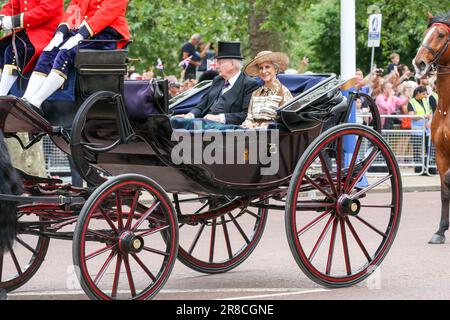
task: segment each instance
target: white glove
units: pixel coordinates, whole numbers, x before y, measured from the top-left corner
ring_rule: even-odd
[[[2,29],[6,32],[10,32],[13,28],[12,17],[10,16],[5,16],[2,20]]]
[[[77,33],[77,34],[71,37],[60,49],[61,50],[69,50],[73,48],[78,45],[81,40],[84,40],[84,38],[81,34]]]
[[[64,40],[64,36],[62,32],[57,32],[53,38],[50,42],[44,49],[44,51],[50,51],[55,48],[59,46],[63,41]]]

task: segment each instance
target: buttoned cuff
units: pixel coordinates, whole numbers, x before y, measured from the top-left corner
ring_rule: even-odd
[[[61,32],[64,36],[67,36],[68,35],[70,30],[69,28],[69,24],[65,23],[61,23],[58,27],[55,33],[56,34],[57,32]]]
[[[21,13],[14,16],[12,16],[12,25],[14,29],[19,28],[23,28],[24,26],[24,13]]]
[[[92,29],[89,25],[87,21],[85,19],[82,24],[80,26],[78,32],[79,33],[85,38],[83,39],[87,39],[94,36],[94,33]]]
[[[220,123],[225,124],[226,124],[226,119],[225,114],[219,114],[220,119]]]

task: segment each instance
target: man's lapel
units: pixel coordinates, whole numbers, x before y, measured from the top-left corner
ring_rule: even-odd
[[[223,95],[225,102],[225,106],[228,107],[232,105],[235,100],[239,95],[239,93],[243,86],[244,76],[242,72],[234,84],[232,88]]]

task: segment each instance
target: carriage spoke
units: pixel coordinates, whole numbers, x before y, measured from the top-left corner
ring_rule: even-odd
[[[331,176],[330,170],[327,163],[324,158],[321,152],[320,151],[319,156],[322,166],[322,170],[323,170],[328,181],[331,187],[332,191],[335,196],[337,196],[337,192],[336,187]]]
[[[169,228],[170,228],[170,225],[166,225],[164,226],[160,226],[156,228],[149,230],[146,231],[141,233],[137,233],[138,236],[144,237],[160,232]]]
[[[260,216],[253,212],[247,209],[245,210],[244,211],[244,212],[249,214],[255,218],[258,219],[260,219]]]
[[[2,254],[4,253],[0,254],[0,282],[2,282],[3,265],[4,254]]]
[[[111,219],[106,213],[102,207],[99,207],[101,214],[110,227],[115,233],[116,234],[118,234],[118,231],[116,227]]]
[[[142,249],[148,252],[154,253],[160,255],[165,256],[169,256],[170,254],[171,253],[164,252],[159,250],[144,246]]]
[[[327,192],[327,191],[311,179],[309,176],[305,175],[305,177],[303,177],[325,196],[334,200],[336,200],[336,197]]]
[[[144,213],[132,228],[132,229],[130,230],[134,232],[143,222],[145,220],[159,207],[160,203],[161,202],[157,201]]]
[[[351,264],[350,259],[348,246],[346,233],[344,220],[343,222],[342,220],[340,224],[341,226],[341,235],[343,247],[344,255],[345,259],[345,263],[347,272],[347,275],[351,275]]]
[[[212,223],[211,230],[210,248],[209,261],[211,264],[214,260],[214,252],[215,246],[216,228],[216,219],[214,219]]]
[[[330,228],[332,222],[335,217],[332,214],[329,219],[325,227],[320,235],[309,256],[308,259],[311,263],[314,258],[324,239]]]
[[[355,230],[348,217],[346,217],[344,221],[346,222],[353,236],[366,257],[369,263],[372,261],[370,256],[367,250]]]
[[[123,230],[123,224],[122,203],[120,194],[120,190],[117,190],[116,193],[116,203],[118,218],[118,227],[120,231]]]
[[[372,190],[393,177],[391,176],[393,175],[389,175],[376,182],[362,190],[351,196],[352,199],[356,199]]]
[[[120,275],[121,266],[122,262],[122,258],[120,254],[116,256],[117,257],[115,273],[113,282],[112,295],[113,298],[116,298],[117,294],[118,286]]]
[[[329,209],[311,222],[306,226],[299,231],[298,230],[297,236],[299,237],[314,226],[321,221],[329,214],[332,212],[332,209]]]
[[[234,258],[233,257],[231,245],[228,231],[227,226],[225,222],[225,217],[223,216],[222,215],[221,219],[224,235],[225,237],[228,254],[230,259]]]
[[[21,274],[23,273],[17,258],[15,254],[13,248],[12,250],[11,248],[10,253],[11,256],[17,271],[18,271],[19,275],[23,275]]]
[[[318,209],[334,207],[337,205],[334,203],[327,202],[321,201],[298,201],[297,208],[312,209]]]
[[[248,245],[249,243],[250,245],[250,241],[245,233],[239,224],[231,213],[228,213],[228,216],[232,219],[233,223]]]
[[[359,172],[355,178],[347,188],[345,191],[347,192],[345,193],[349,193],[354,187],[361,179],[364,174],[366,174],[366,173],[369,168],[379,155],[382,152],[380,151],[377,152],[373,154],[367,161],[364,165],[360,172]]]
[[[341,186],[342,182],[341,180],[342,172],[342,138],[338,138],[337,141],[337,154],[336,158],[337,176],[337,191],[339,195],[341,191]]]
[[[130,289],[130,290],[132,297],[135,297],[136,295],[136,291],[134,282],[130,266],[128,257],[126,254],[123,258],[127,276]]]
[[[373,226],[368,222],[362,218],[358,216],[355,217],[355,218],[362,222],[365,225],[384,238],[387,238],[387,234],[384,233]]]
[[[139,258],[136,254],[132,253],[131,254],[131,255],[139,265],[146,273],[152,280],[152,281],[156,281],[156,277],[153,274],[145,265]]]
[[[37,256],[38,252],[26,243],[21,239],[18,236],[16,239],[17,242],[30,251]]]
[[[91,229],[87,229],[87,233],[90,233],[100,238],[100,239],[112,241],[116,241],[115,240],[114,238],[103,233],[92,230]]]
[[[115,251],[111,251],[111,252],[106,261],[102,267],[94,280],[95,285],[99,286],[98,285],[105,273],[114,257],[115,257],[117,253]]]
[[[342,190],[346,190],[351,180],[352,175],[353,177],[354,170],[361,146],[363,137],[361,136],[359,136],[355,146],[354,152],[352,158],[350,162],[349,168],[347,172],[347,177],[344,184],[344,189]]]
[[[203,224],[202,225],[196,235],[193,242],[190,247],[188,252],[190,253],[188,254],[192,254],[194,249],[197,244],[200,237],[206,226],[207,225]]]
[[[330,275],[332,264],[333,256],[334,252],[335,244],[336,237],[339,220],[338,218],[335,218],[333,222],[332,232],[330,242],[328,257],[326,269],[326,274],[329,275]]]
[[[130,210],[129,214],[125,227],[126,230],[129,230],[131,226],[131,225],[134,215],[137,205],[137,203],[140,195],[138,190],[137,189],[134,195],[132,203],[130,207]]]
[[[113,249],[117,244],[113,244],[101,249],[94,252],[86,256],[85,260],[87,261],[104,253],[108,251]]]

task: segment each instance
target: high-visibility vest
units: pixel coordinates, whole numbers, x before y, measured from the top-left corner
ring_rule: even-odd
[[[439,96],[438,96],[437,92],[432,92],[429,97],[433,96],[435,100],[438,105],[439,100]],[[429,100],[429,99],[428,97],[428,102]]]
[[[414,98],[413,97],[410,101],[410,102],[414,109],[416,115],[420,116],[424,116],[430,114],[432,114],[432,112],[428,99],[424,99],[422,100],[423,106]]]
[[[432,114],[432,112],[428,99],[422,99],[423,107],[415,98],[411,98],[410,102],[414,109],[416,115],[419,116],[425,116],[431,114]],[[422,119],[418,120],[413,120],[412,123],[412,130],[422,130],[427,122],[427,120],[425,119]],[[426,129],[426,134],[429,135],[429,129]]]

